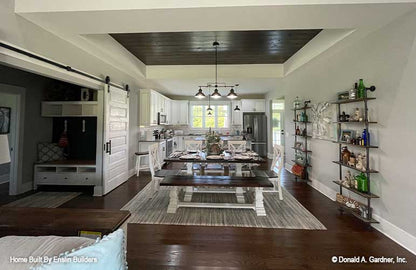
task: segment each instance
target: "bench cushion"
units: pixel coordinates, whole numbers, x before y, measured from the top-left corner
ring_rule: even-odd
[[[160,186],[188,186],[201,187],[205,186],[234,187],[273,187],[273,184],[269,181],[267,177],[260,177],[256,176],[252,177],[234,176],[214,176],[200,175],[202,176],[194,175],[168,175],[160,182]]]

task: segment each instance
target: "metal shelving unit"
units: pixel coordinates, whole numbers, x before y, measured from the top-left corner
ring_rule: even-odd
[[[297,111],[301,111],[306,115],[308,109],[312,109],[311,108],[310,106],[303,106],[303,107],[291,109],[294,111],[294,119],[293,121],[295,125],[295,134],[293,134],[294,138],[295,146],[298,141],[298,138],[302,138],[304,145],[304,149],[293,147],[291,148],[295,150],[295,158],[292,162],[299,165],[304,167],[305,169],[305,178],[302,179],[305,180],[309,181],[308,170],[308,168],[312,167],[309,163],[309,155],[313,152],[309,150],[308,149],[308,140],[313,137],[311,137],[308,133],[308,124],[312,123],[309,121],[298,121],[297,118]],[[300,162],[296,161],[296,153],[298,152],[302,152],[305,158],[305,163],[303,164]],[[305,135],[297,135],[296,133],[296,129],[301,126],[303,126],[305,131]],[[299,178],[296,175],[295,179]]]
[[[333,182],[339,186],[339,192],[342,196],[343,189],[348,190],[366,199],[367,203],[362,205],[365,205],[368,210],[368,214],[366,218],[362,216],[353,209],[349,208],[342,204],[338,203],[340,207],[340,211],[346,210],[352,213],[354,216],[367,223],[378,223],[372,216],[371,199],[378,198],[380,197],[370,192],[371,188],[371,174],[377,173],[379,172],[370,168],[370,149],[375,149],[379,147],[377,146],[371,145],[368,139],[366,145],[357,145],[345,142],[335,141],[333,142],[339,145],[339,161],[332,161],[339,166],[339,180]],[[353,166],[350,166],[342,162],[342,146],[345,145],[361,148],[365,150],[366,156],[366,166],[365,170],[360,170]],[[344,186],[341,183],[342,177],[343,179],[342,167],[344,167],[361,172],[366,174],[367,180],[367,188],[368,192],[362,192],[357,190],[357,189]],[[351,100],[343,100],[332,102],[333,104],[337,104],[338,110],[338,116],[341,111],[341,105],[344,104],[362,102],[364,103],[364,121],[360,122],[343,122],[339,121],[335,122],[338,126],[338,134],[341,134],[341,124],[360,124],[364,125],[368,133],[370,124],[375,124],[378,122],[370,122],[368,119],[368,101],[376,99],[372,97],[367,97],[363,98]]]

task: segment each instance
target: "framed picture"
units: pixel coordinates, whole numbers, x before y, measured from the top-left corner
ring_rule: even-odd
[[[345,142],[350,143],[351,141],[351,139],[355,138],[355,131],[351,130],[341,130],[341,132],[339,140],[341,142]]]
[[[0,107],[0,134],[6,134],[10,133],[10,122],[11,108],[7,107]]]

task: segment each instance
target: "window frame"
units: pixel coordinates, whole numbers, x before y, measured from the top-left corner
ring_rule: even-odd
[[[211,108],[213,109],[214,115],[214,127],[211,127],[211,129],[228,129],[230,128],[231,120],[231,107],[229,103],[221,102],[211,102]],[[208,130],[209,128],[210,127],[206,127],[206,110],[208,107],[208,103],[206,102],[194,102],[190,104],[190,128],[193,129],[204,130]],[[194,110],[194,106],[202,106],[202,122],[202,127],[195,127],[193,122],[194,116],[193,114]],[[218,107],[221,106],[226,106],[227,110],[226,111],[226,115],[220,116],[222,117],[226,117],[225,127],[218,127]],[[197,116],[197,117],[201,117],[201,116]]]

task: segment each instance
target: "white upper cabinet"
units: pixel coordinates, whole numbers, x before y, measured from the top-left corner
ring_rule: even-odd
[[[241,111],[244,112],[265,112],[265,100],[263,99],[242,99],[241,102]]]
[[[235,100],[231,102],[232,118],[232,125],[242,125],[243,121],[242,120],[242,114],[243,114],[241,109],[242,107],[242,102],[239,100]],[[236,107],[237,105],[240,109],[240,111],[234,111],[234,110]]]
[[[157,92],[153,90],[147,89],[140,90],[139,105],[139,120],[141,126],[148,126],[157,125],[157,113],[162,112],[162,106],[165,111],[165,101],[166,97],[163,96]]]
[[[188,117],[189,113],[188,108],[189,110],[189,101],[177,100],[173,100],[172,99],[171,104],[172,125],[188,125],[189,123],[189,119]]]

